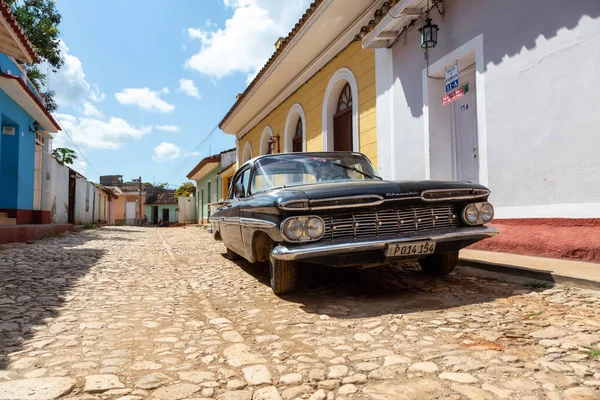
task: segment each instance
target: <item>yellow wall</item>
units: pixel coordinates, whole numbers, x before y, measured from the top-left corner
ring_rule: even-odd
[[[322,110],[325,92],[331,78],[337,70],[344,67],[351,70],[357,82],[358,87],[359,113],[359,139],[360,151],[370,158],[376,170],[377,158],[376,129],[376,100],[375,77],[375,63],[374,50],[362,49],[360,42],[353,42],[343,50],[319,71],[243,137],[239,140],[238,151],[238,159],[242,160],[243,150],[247,141],[251,142],[253,158],[260,154],[260,138],[265,127],[270,126],[275,136],[279,135],[279,149],[284,152],[284,136],[286,119],[292,105],[299,103],[303,108],[306,118],[306,151],[322,151]]]

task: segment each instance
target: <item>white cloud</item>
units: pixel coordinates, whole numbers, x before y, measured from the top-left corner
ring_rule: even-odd
[[[153,150],[154,153],[153,160],[157,162],[163,162],[175,159],[181,156],[181,149],[176,145],[172,143],[163,142],[156,146]]]
[[[83,148],[92,149],[110,149],[112,150],[121,148],[124,143],[136,141],[140,139],[152,130],[152,126],[144,126],[137,128],[132,126],[126,121],[120,118],[112,117],[107,121],[96,118],[86,117],[78,117],[67,114],[56,114],[56,117],[77,145]],[[65,132],[59,132],[54,140],[53,147],[72,147],[71,141],[67,138]]]
[[[83,111],[84,115],[91,117],[97,118],[101,118],[102,116],[102,112],[95,106],[92,103],[86,102],[82,105],[84,105],[84,109]]]
[[[200,156],[200,152],[196,151],[192,151],[192,152],[185,153],[184,156],[189,157],[195,157]]]
[[[91,102],[97,102],[101,101],[105,98],[105,94],[100,91],[97,86],[93,86],[88,83],[84,74],[82,64],[79,58],[69,53],[69,49],[63,41],[59,39],[59,48],[64,59],[64,65],[55,73],[50,74],[47,84],[49,89],[55,91],[55,99],[60,106],[70,106],[79,107],[83,104]]]
[[[224,0],[225,6],[232,9],[233,15],[225,22],[225,26],[220,29],[214,29],[209,24],[207,29],[197,28],[189,28],[187,32],[189,37],[199,41],[201,45],[200,51],[186,61],[185,66],[194,69],[215,79],[219,79],[237,72],[247,74],[249,78],[254,77],[275,50],[274,43],[280,37],[285,37],[309,5],[310,0],[289,1],[273,0]]]
[[[201,95],[199,93],[198,88],[197,88],[192,80],[184,79],[180,79],[179,82],[179,87],[178,91],[179,91],[189,96],[193,97],[197,99],[201,99]]]
[[[161,95],[170,93],[167,87],[157,91],[144,87],[142,88],[126,88],[115,94],[116,99],[122,104],[132,105],[136,105],[143,109],[163,113],[168,113],[174,110],[175,106],[166,102],[159,97]]]
[[[155,125],[155,128],[162,131],[171,132],[176,132],[180,130],[180,127],[175,125]]]

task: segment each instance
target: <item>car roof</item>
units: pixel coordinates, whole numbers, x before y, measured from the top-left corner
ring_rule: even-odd
[[[343,151],[332,151],[326,152],[320,151],[322,152],[297,152],[281,153],[277,153],[262,155],[253,158],[247,161],[241,166],[240,165],[240,169],[244,166],[248,164],[252,164],[260,159],[272,157],[291,156],[305,155],[306,156],[320,156],[343,155],[355,155],[362,156],[368,159],[365,155],[359,152]]]

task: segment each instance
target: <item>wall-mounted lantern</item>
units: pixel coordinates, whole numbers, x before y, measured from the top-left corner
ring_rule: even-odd
[[[279,135],[275,135],[277,136],[273,136],[269,139],[267,143],[268,147],[267,150],[267,154],[274,154],[275,152],[275,143],[277,143],[277,153],[281,152],[280,151],[279,146]]]
[[[421,47],[424,49],[434,48],[437,44],[437,33],[439,29],[437,24],[432,24],[432,20],[429,17],[425,19],[425,24],[419,29],[420,35],[420,39]]]

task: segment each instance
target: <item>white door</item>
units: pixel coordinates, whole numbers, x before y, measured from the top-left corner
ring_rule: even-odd
[[[455,151],[455,180],[462,181],[478,182],[478,153],[477,130],[476,98],[475,81],[475,70],[460,76],[460,86],[468,84],[468,90],[463,97],[452,103],[454,108],[454,129]]]
[[[136,202],[126,202],[126,224],[132,225],[135,224],[136,212]]]
[[[42,206],[42,189],[43,155],[43,149],[41,144],[36,143],[35,148],[34,174],[34,210],[41,210]]]

